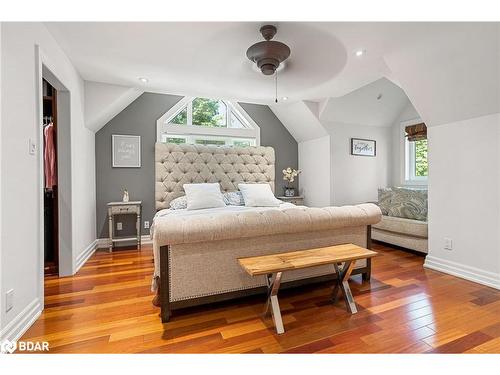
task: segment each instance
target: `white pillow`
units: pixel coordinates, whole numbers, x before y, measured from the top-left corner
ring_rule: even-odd
[[[238,189],[242,192],[243,198],[245,202],[245,206],[256,207],[277,207],[280,205],[281,201],[275,198],[273,193],[269,184],[266,183],[262,184],[238,184]]]
[[[226,205],[224,202],[219,183],[201,183],[197,184],[184,184],[183,187],[186,194],[187,202],[187,210],[194,210],[208,208],[225,207]]]

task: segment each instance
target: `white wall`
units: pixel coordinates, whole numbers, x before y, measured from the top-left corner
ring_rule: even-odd
[[[426,266],[486,284],[500,289],[500,147],[500,113],[428,128],[429,150],[429,254],[425,261]],[[445,237],[452,239],[453,251],[448,251],[443,248]]]
[[[434,42],[409,43],[405,49],[397,49],[383,58],[428,127],[429,157],[429,253],[424,264],[428,267],[500,288],[500,222],[499,218],[500,198],[498,175],[500,170],[499,151],[499,131],[500,93],[499,89],[500,35],[500,23],[460,23],[452,25],[448,32],[435,35]],[[454,250],[448,251],[443,249],[444,237],[452,238]]]
[[[331,205],[331,176],[330,153],[330,136],[327,136],[315,139],[298,143],[298,157],[299,169],[302,170],[299,181],[299,188],[300,192],[305,198],[305,205],[313,207],[323,207]]]
[[[377,188],[390,185],[391,179],[392,135],[390,126],[385,127],[366,126],[336,123],[327,125],[331,135],[332,204],[337,205],[355,204],[377,200]],[[350,154],[350,138],[360,138],[376,140],[376,157],[354,156]]]
[[[1,139],[2,141],[2,130],[3,126],[2,119],[2,92],[1,87],[3,86],[2,77],[2,22],[0,22],[0,172],[4,172],[1,167],[2,163],[2,151],[3,149]],[[2,232],[2,216],[0,213],[0,271],[2,270]],[[0,173],[0,212],[3,212],[2,199],[2,177],[3,173]],[[3,298],[3,295],[0,295],[0,310],[1,312],[5,311],[4,303],[6,298]],[[0,312],[0,337],[2,336],[1,331],[3,324],[3,316]],[[0,276],[0,292],[4,290],[3,285],[1,274]]]
[[[7,313],[1,309],[1,334],[8,338],[16,338],[42,308],[42,287],[40,283],[40,268],[39,214],[38,210],[40,189],[38,150],[35,155],[28,154],[28,142],[29,138],[37,140],[40,127],[37,108],[38,103],[36,78],[37,62],[35,54],[35,45],[39,45],[42,52],[47,58],[46,65],[70,91],[71,117],[71,182],[72,190],[71,211],[74,234],[72,239],[73,259],[74,266],[79,255],[95,242],[95,160],[94,133],[84,126],[84,82],[42,23],[2,23],[1,28],[2,46],[1,55],[2,83],[1,87],[2,127],[1,150],[1,200],[2,204],[1,217],[1,267],[2,288],[0,298],[4,298],[5,292],[11,288],[15,289],[14,308]]]

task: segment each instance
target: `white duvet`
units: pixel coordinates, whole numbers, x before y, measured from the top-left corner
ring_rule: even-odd
[[[257,207],[235,206],[231,205],[223,207],[194,210],[180,209],[179,210],[165,209],[158,211],[154,217],[152,225],[150,229],[150,236],[153,240],[155,225],[165,217],[172,217],[172,215],[179,217],[187,217],[192,216],[199,217],[204,215],[211,216],[218,213],[225,214],[233,212],[235,213],[246,212],[260,212],[270,210],[281,210],[294,207],[296,205],[286,202],[282,202],[279,207]],[[155,270],[154,272],[152,284],[152,291],[156,291],[158,286],[156,283],[156,276],[160,276],[159,255],[159,247],[153,242],[153,246]]]

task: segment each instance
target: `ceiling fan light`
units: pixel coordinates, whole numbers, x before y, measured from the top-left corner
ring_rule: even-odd
[[[258,67],[264,75],[270,75],[274,74],[277,68],[279,67],[280,63],[278,60],[271,58],[265,58],[258,61],[257,64]]]
[[[275,66],[274,66],[270,64],[265,64],[260,68],[262,73],[265,75],[272,75],[274,74],[276,70]]]

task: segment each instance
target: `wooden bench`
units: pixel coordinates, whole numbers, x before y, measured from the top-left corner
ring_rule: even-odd
[[[332,264],[337,275],[336,284],[333,290],[332,297],[335,304],[339,291],[342,290],[345,302],[349,311],[354,314],[357,310],[348,282],[356,260],[367,259],[377,255],[376,252],[363,248],[353,244],[343,244],[334,246],[297,251],[263,256],[240,258],[238,260],[240,264],[246,272],[252,276],[266,275],[266,279],[268,287],[268,297],[264,314],[268,312],[270,306],[274,323],[278,334],[284,333],[284,329],[283,325],[277,296],[281,281],[282,273],[286,271],[294,270],[323,265]]]

